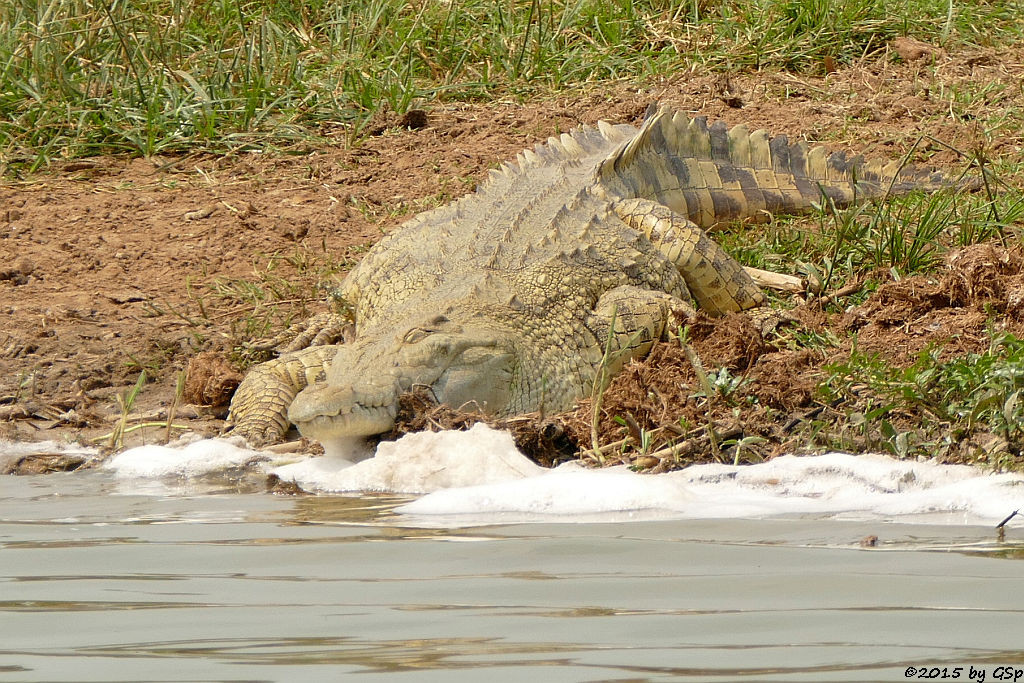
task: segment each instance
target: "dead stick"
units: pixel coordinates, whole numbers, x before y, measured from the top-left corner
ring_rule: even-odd
[[[705,436],[710,440],[712,439],[709,428],[711,423],[709,425],[696,428],[683,440],[672,445],[661,448],[647,455],[651,457],[662,459],[668,456],[673,456],[684,447],[687,442]],[[733,438],[742,433],[742,429],[733,428],[725,431],[717,435],[721,439],[726,439]]]
[[[835,303],[837,299],[852,295],[860,291],[864,285],[864,281],[856,281],[847,284],[842,287],[827,294],[819,298],[817,302],[821,308],[829,304]]]
[[[743,268],[758,286],[785,292],[798,293],[806,292],[807,284],[803,278],[750,267]]]

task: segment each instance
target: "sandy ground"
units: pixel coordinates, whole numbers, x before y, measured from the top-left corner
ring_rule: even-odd
[[[1018,82],[1024,75],[1024,58],[1019,54],[947,55],[937,52],[905,62],[882,60],[819,77],[799,77],[787,74],[683,75],[642,89],[620,82],[547,102],[431,105],[413,130],[397,117],[382,117],[375,134],[352,147],[343,138],[279,152],[130,159],[102,157],[69,162],[25,180],[0,184],[0,439],[104,440],[123,413],[116,398],[132,388],[143,369],[148,377],[127,423],[164,420],[182,370],[201,351],[216,351],[237,364],[247,358],[246,345],[281,330],[291,321],[325,310],[317,283],[342,275],[374,241],[414,214],[470,191],[495,165],[548,136],[594,121],[635,122],[655,100],[690,112],[871,155],[899,158],[925,133],[932,138],[918,145],[918,161],[951,168],[959,161],[942,143],[969,150],[983,143],[992,158],[1021,153],[1021,130],[996,131],[986,138],[973,121],[979,107],[1010,106],[1015,102],[970,102],[955,112],[942,90],[985,81]],[[928,342],[956,338],[954,353],[973,348],[982,340],[986,317],[977,299],[952,307],[938,294],[921,304],[921,288],[946,286],[938,280],[917,282],[912,295],[880,293],[843,319],[804,307],[798,315],[810,325],[839,330],[856,326],[864,339],[911,354]],[[765,392],[774,383],[778,408],[799,415],[811,407],[810,392],[825,358],[806,352],[743,346],[732,352],[738,369],[763,363]],[[224,407],[180,407],[175,422],[210,434],[220,429]],[[155,427],[129,432],[126,444],[160,440],[167,430]],[[1002,253],[983,257],[1013,259],[998,275],[1016,281],[1020,258]],[[772,370],[768,356],[793,353]],[[908,319],[900,306],[912,308],[918,319]],[[777,448],[793,446],[775,435]]]

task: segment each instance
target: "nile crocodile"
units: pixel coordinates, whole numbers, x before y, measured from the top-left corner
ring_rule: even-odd
[[[278,439],[293,422],[303,435],[322,441],[381,433],[393,426],[399,394],[418,386],[427,387],[439,401],[457,407],[469,404],[495,416],[566,409],[631,358],[641,357],[672,328],[673,315],[691,313],[691,302],[711,316],[760,307],[766,299],[749,274],[702,230],[720,222],[805,210],[825,198],[839,207],[869,197],[950,184],[944,174],[834,153],[769,135],[660,109],[650,114],[640,128],[602,123],[553,138],[500,167],[472,195],[415,217],[375,245],[339,286],[338,297],[349,303],[356,336],[349,343],[333,344],[335,326],[319,318],[292,349],[250,371],[232,399],[230,419],[235,431],[256,444]]]

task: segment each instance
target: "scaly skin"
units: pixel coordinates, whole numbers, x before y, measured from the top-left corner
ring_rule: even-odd
[[[627,125],[584,127],[526,151],[499,169],[472,195],[418,216],[375,245],[341,285],[339,295],[352,305],[356,336],[352,343],[299,348],[252,369],[233,398],[230,418],[235,430],[257,445],[279,439],[291,421],[304,435],[324,441],[386,432],[393,424],[399,394],[416,386],[428,386],[439,401],[456,407],[471,404],[495,416],[568,409],[577,398],[590,393],[597,377],[608,377],[630,359],[644,356],[654,341],[664,337],[675,315],[692,313],[691,303],[713,315],[762,307],[765,297],[743,268],[701,230],[717,223],[806,210],[825,196],[839,207],[872,196],[951,184],[943,175],[834,155],[739,126],[733,129],[662,110],[647,119],[639,131]],[[305,342],[330,335],[316,335],[317,329],[341,329],[345,320],[319,321],[300,337]]]

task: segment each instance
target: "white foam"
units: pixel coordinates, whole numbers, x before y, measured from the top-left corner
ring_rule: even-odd
[[[553,470],[547,470],[538,475],[498,484],[485,484],[440,490],[399,508],[400,512],[417,515],[499,515],[503,518],[531,519],[543,516],[566,516],[607,517],[609,513],[627,513],[627,517],[636,518],[635,512],[645,512],[644,518],[663,517],[664,513],[679,512],[694,504],[695,497],[682,480],[665,475],[641,477],[623,467],[589,470],[569,462]]]
[[[70,454],[77,454],[85,456],[94,456],[98,454],[98,450],[94,448],[75,443],[63,443],[51,440],[41,441],[13,442],[0,439],[0,455],[20,457],[26,455],[55,453]]]
[[[294,481],[306,490],[327,492],[370,491],[405,493],[424,493],[457,487],[506,482],[537,476],[546,471],[530,461],[517,451],[510,435],[479,423],[466,432],[446,431],[437,433],[423,432],[405,435],[396,442],[381,442],[374,457],[353,464],[342,458],[319,458],[280,467],[270,471],[285,481]]]
[[[880,455],[830,454],[806,457],[786,456],[761,464],[744,466],[702,465],[662,475],[637,474],[623,468],[596,470],[563,467],[534,478],[508,483],[436,492],[399,508],[400,512],[413,515],[500,517],[501,521],[518,520],[526,521],[549,515],[603,515],[615,510],[629,514],[624,518],[637,518],[637,511],[645,518],[744,518],[800,514],[835,517],[878,518],[931,515],[938,521],[949,522],[949,513],[957,513],[963,522],[982,522],[1001,519],[1024,504],[1024,477],[1017,475],[991,475],[975,468],[896,460]]]
[[[239,446],[235,440],[215,438],[198,440],[176,446],[147,445],[128,449],[114,456],[104,463],[103,467],[115,472],[118,477],[126,478],[195,477],[231,468],[243,466],[267,459],[267,454]]]
[[[898,460],[879,455],[830,454],[806,457],[784,456],[762,464],[745,466],[701,465],[663,475],[636,474],[623,467],[593,470],[571,463],[549,471],[534,464],[516,450],[510,435],[479,424],[467,432],[415,433],[394,442],[381,442],[374,456],[354,464],[349,454],[308,459],[281,466],[281,459],[222,440],[203,440],[176,448],[149,446],[125,451],[104,465],[122,477],[196,477],[219,470],[247,466],[269,471],[308,490],[324,492],[366,491],[428,494],[400,508],[399,512],[440,523],[450,519],[492,521],[688,518],[748,518],[798,514],[828,517],[936,522],[985,523],[998,521],[1024,505],[1024,476],[1008,474],[994,475],[973,467]]]

